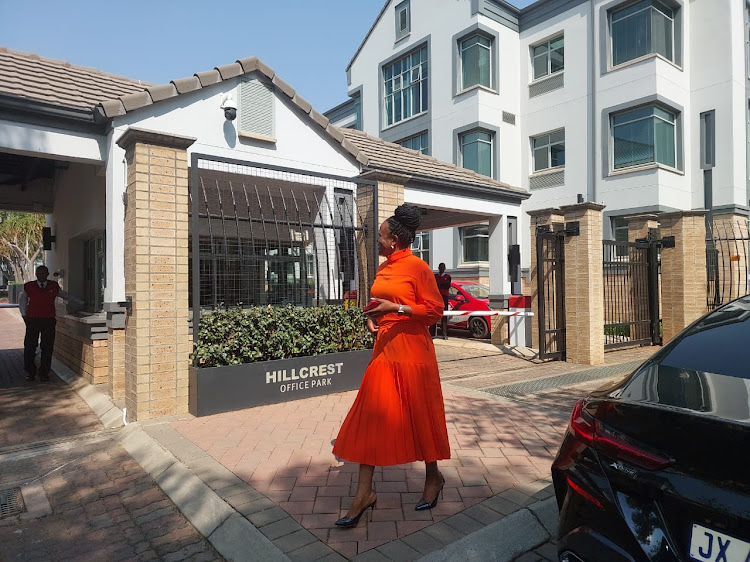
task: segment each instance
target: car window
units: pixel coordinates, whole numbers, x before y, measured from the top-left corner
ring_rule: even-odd
[[[680,339],[674,347],[659,361],[660,365],[681,369],[750,379],[750,370],[747,347],[750,342],[750,297],[745,297],[728,305],[705,317]]]
[[[489,288],[485,285],[479,284],[474,285],[465,285],[461,288],[468,294],[475,298],[484,299],[489,298]]]

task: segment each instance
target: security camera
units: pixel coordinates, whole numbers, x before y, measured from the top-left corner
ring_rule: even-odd
[[[230,121],[235,120],[237,115],[237,106],[231,94],[226,94],[222,101],[220,108],[224,110],[225,118]]]

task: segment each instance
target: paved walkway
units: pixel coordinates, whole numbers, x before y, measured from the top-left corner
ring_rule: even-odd
[[[22,487],[27,513],[0,520],[0,559],[46,560],[87,559],[126,560],[310,560],[514,560],[554,560],[554,536],[557,510],[548,473],[575,400],[608,377],[626,372],[628,363],[652,350],[607,355],[610,363],[623,366],[588,372],[586,381],[564,389],[545,387],[540,393],[497,395],[486,391],[582,370],[580,366],[555,363],[542,365],[501,354],[487,343],[438,342],[452,459],[439,463],[447,482],[443,496],[433,511],[416,513],[412,507],[421,497],[425,469],[421,463],[376,469],[374,481],[379,503],[369,520],[350,530],[333,528],[333,522],[347,510],[355,487],[357,466],[332,456],[332,443],[356,393],[351,392],[199,418],[188,416],[159,419],[118,428],[118,410],[94,388],[70,376],[58,362],[54,366],[67,384],[55,378],[49,385],[24,383],[19,368],[19,335],[23,327],[13,310],[0,309],[0,366],[13,371],[0,386],[0,488]]]

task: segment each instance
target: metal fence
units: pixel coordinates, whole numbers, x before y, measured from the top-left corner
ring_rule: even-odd
[[[367,236],[364,222],[357,211],[356,198],[358,180],[252,163],[193,155],[190,186],[191,230],[189,253],[190,269],[190,301],[193,307],[244,306],[291,304],[306,306],[342,303],[350,291],[356,290],[359,272],[358,257],[366,258],[358,247],[362,236]]]
[[[658,242],[633,242],[604,240],[603,245],[604,308],[604,321],[605,349],[613,349],[626,346],[659,343],[659,319]]]
[[[734,218],[725,220],[717,219],[707,225],[706,254],[707,289],[707,309],[712,310],[736,298],[750,294],[750,282],[749,257],[750,234],[747,220]]]
[[[565,296],[564,289],[564,246],[562,234],[537,229],[537,245],[536,249],[539,314],[537,319],[539,330],[539,359],[549,359],[566,360]]]

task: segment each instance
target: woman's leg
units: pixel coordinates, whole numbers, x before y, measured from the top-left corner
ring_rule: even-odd
[[[372,483],[374,470],[374,466],[370,465],[360,464],[356,494],[347,513],[347,517],[356,517],[367,506],[376,500],[376,495],[372,487]]]
[[[443,485],[443,477],[438,468],[437,461],[425,462],[425,470],[426,472],[424,489],[422,499],[428,502],[430,502],[436,498]]]

